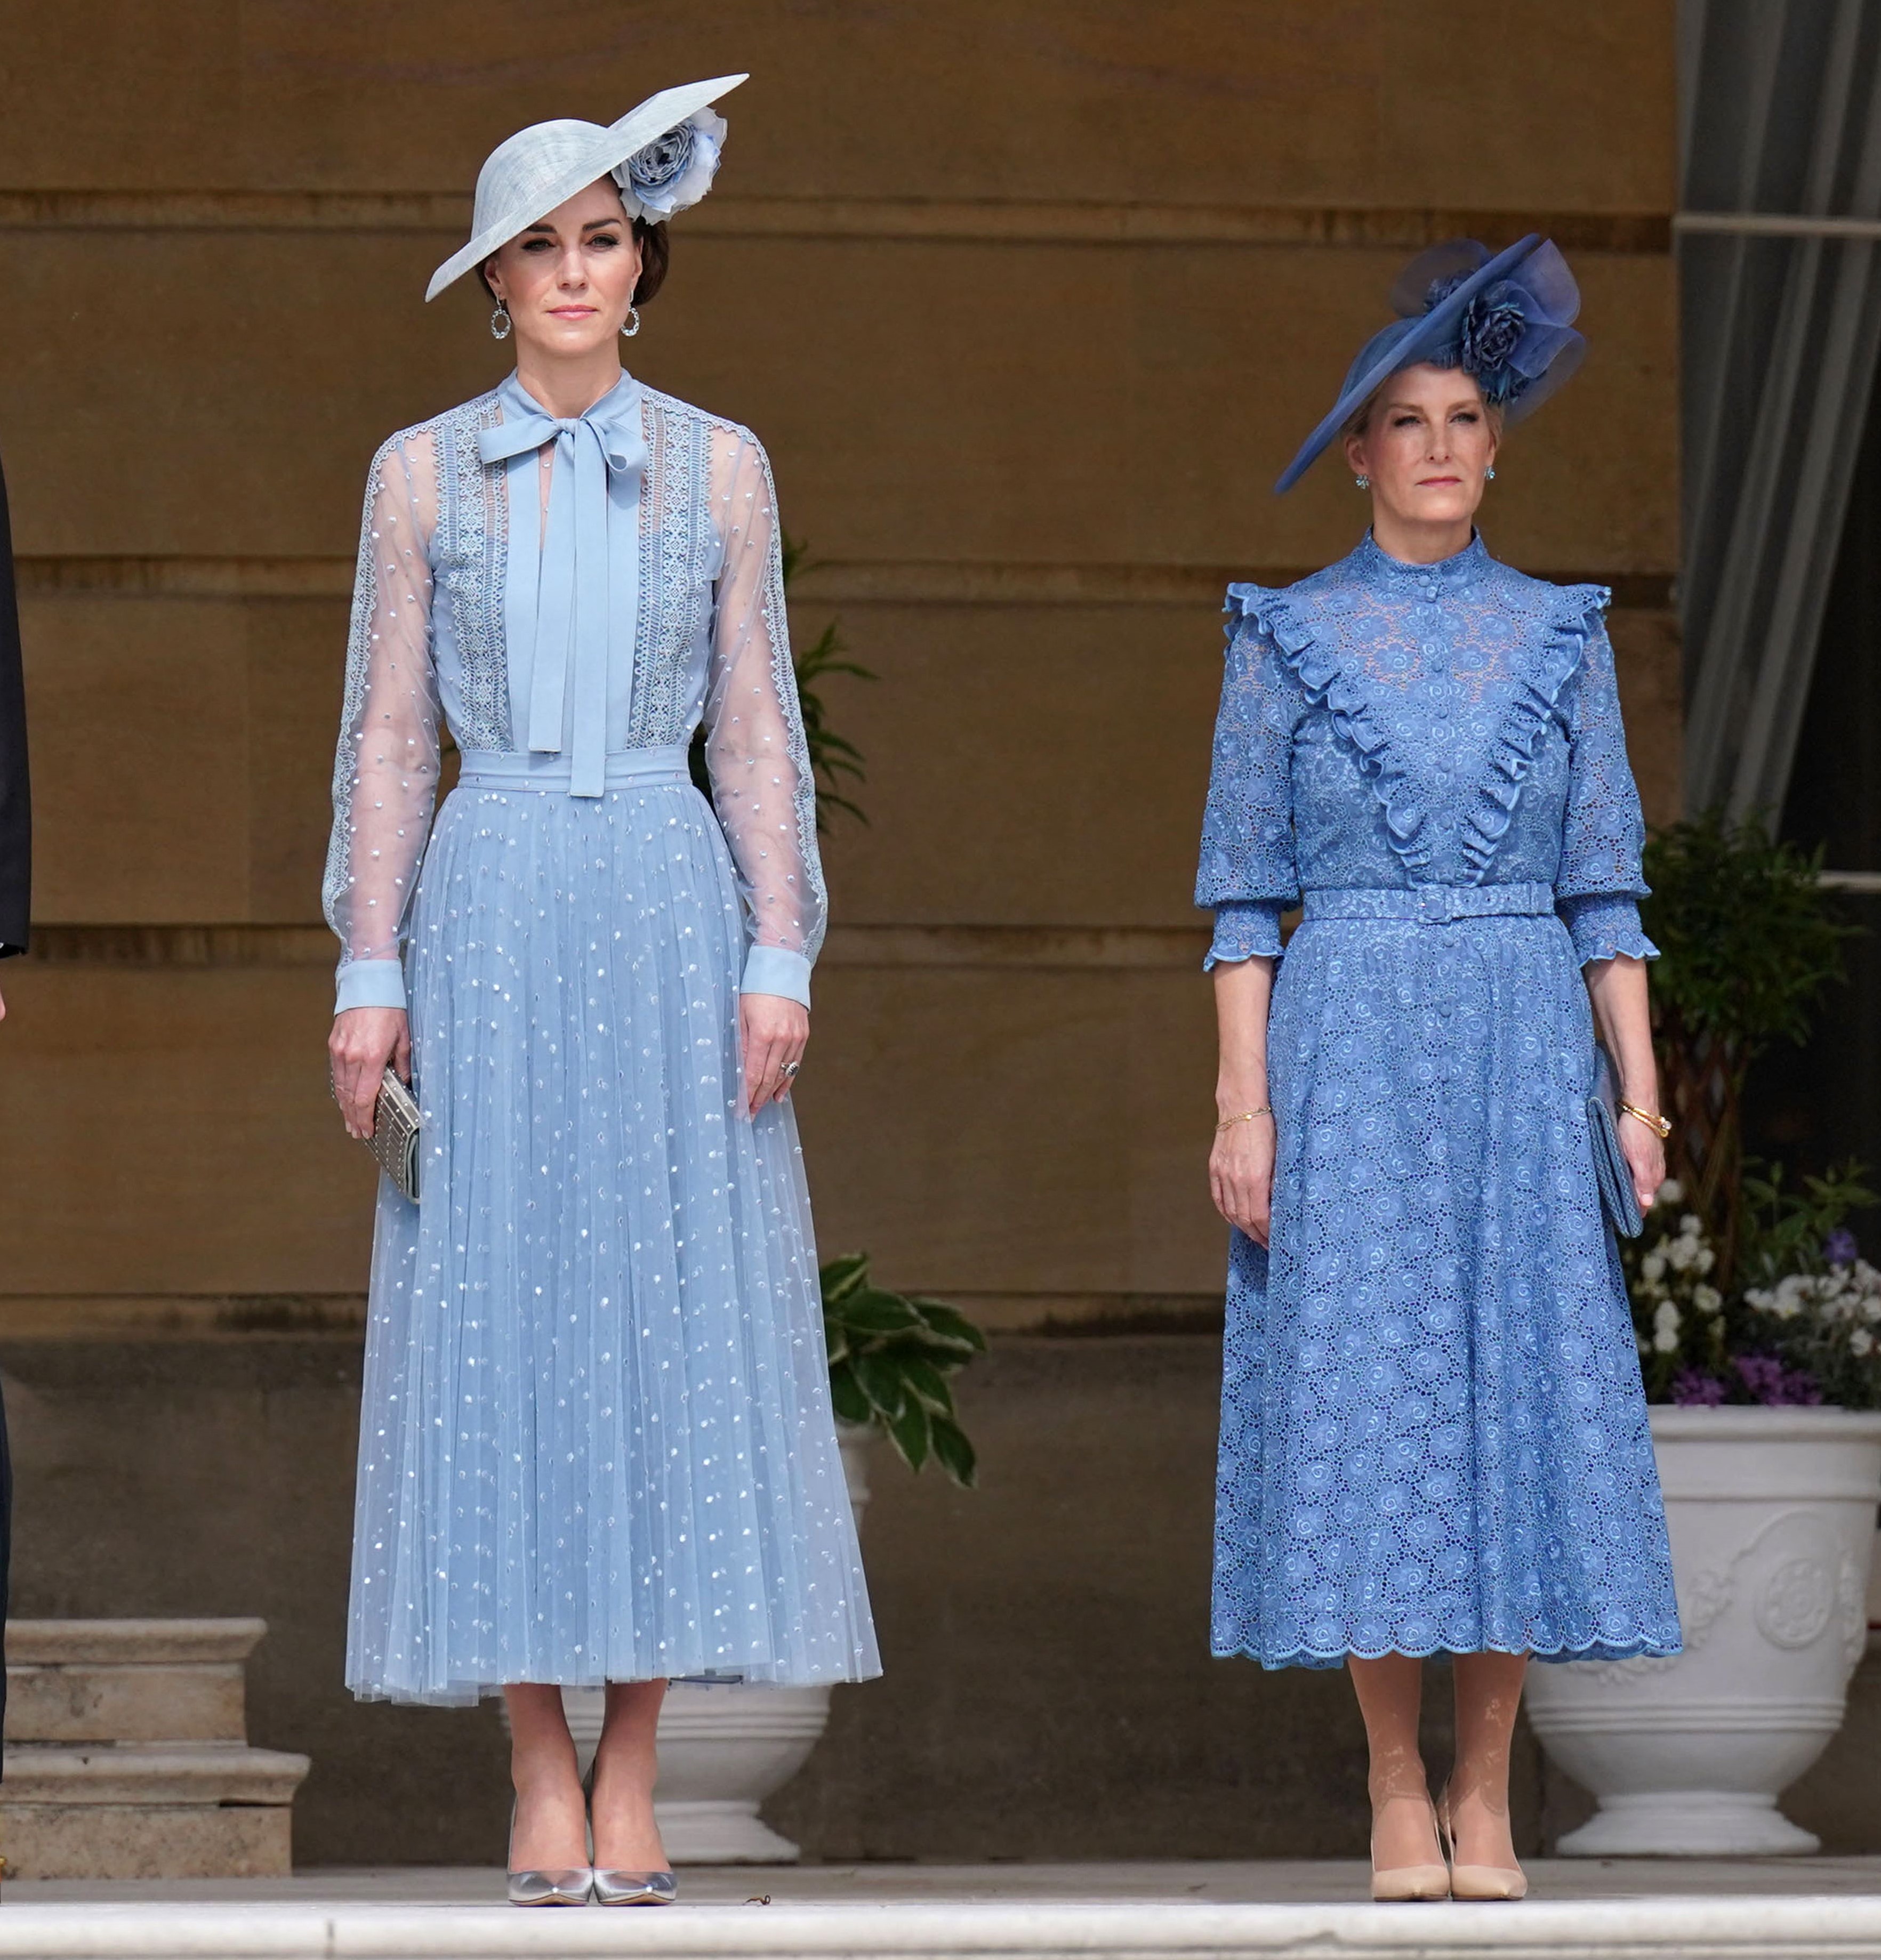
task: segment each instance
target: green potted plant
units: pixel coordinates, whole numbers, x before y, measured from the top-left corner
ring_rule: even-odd
[[[1816,1758],[1841,1723],[1848,1678],[1866,1644],[1865,1594],[1881,1489],[1881,1273],[1861,1259],[1845,1220],[1872,1198],[1854,1165],[1797,1181],[1744,1157],[1740,1102],[1749,1062],[1774,1041],[1802,1039],[1819,991],[1838,972],[1844,935],[1811,858],[1771,839],[1760,822],[1732,826],[1715,814],[1662,833],[1647,849],[1646,929],[1663,951],[1653,985],[1673,1165],[1640,1239],[1622,1249],[1668,1522],[1685,1649],[1678,1658],[1541,1666],[1529,1675],[1529,1720],[1544,1748],[1599,1800],[1596,1815],[1558,1846],[1567,1855],[1739,1855],[1813,1851],[1817,1841],[1781,1815],[1778,1796]]]

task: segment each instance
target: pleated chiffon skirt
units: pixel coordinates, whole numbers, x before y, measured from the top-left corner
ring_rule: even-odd
[[[813,1241],[794,1118],[788,1103],[744,1116],[737,1028],[743,924],[723,833],[681,765],[619,782],[598,800],[466,775],[440,810],[415,898],[407,972],[423,1144],[420,1204],[412,1208],[381,1181],[374,1247],[358,1481],[347,1682],[359,1697],[456,1704],[513,1682],[577,1684],[708,1675],[790,1685],[864,1678],[880,1671],[829,1401]]]
[[[1236,1233],[1230,1271],[1214,1590],[1213,1650],[1279,1666],[1337,1666],[1347,1657],[1494,1650],[1552,1659],[1673,1655],[1681,1646],[1669,1553],[1630,1309],[1595,1183],[1584,1106],[1593,1061],[1590,1004],[1564,928],[1552,916],[1474,918],[1436,926],[1383,919],[1307,920],[1281,961],[1270,1030],[1270,1077],[1278,1134],[1271,1253]]]

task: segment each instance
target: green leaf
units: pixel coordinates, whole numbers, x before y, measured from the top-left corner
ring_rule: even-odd
[[[889,1421],[888,1431],[895,1447],[912,1471],[918,1472],[928,1457],[931,1437],[931,1421],[928,1411],[918,1401],[910,1400],[901,1414]]]
[[[915,1308],[902,1297],[879,1288],[870,1287],[851,1293],[841,1301],[837,1311],[845,1326],[852,1333],[888,1335],[921,1325],[921,1317]]]
[[[950,1344],[958,1346],[969,1353],[984,1353],[987,1346],[985,1335],[981,1329],[950,1304],[918,1296],[912,1303],[929,1329]]]
[[[930,1432],[934,1457],[957,1484],[965,1488],[975,1488],[977,1478],[976,1456],[970,1441],[956,1422],[945,1417],[934,1417],[931,1422]]]
[[[870,1352],[854,1355],[848,1363],[868,1401],[885,1420],[892,1422],[902,1414],[909,1401],[901,1369],[883,1357]]]
[[[911,1356],[902,1363],[904,1377],[909,1391],[925,1405],[941,1415],[951,1417],[955,1411],[951,1392],[941,1372],[928,1360]]]
[[[869,1256],[865,1253],[858,1252],[841,1255],[823,1264],[820,1271],[820,1289],[826,1309],[867,1283]]]
[[[843,1421],[861,1424],[870,1421],[873,1413],[870,1402],[857,1379],[852,1366],[845,1363],[831,1367],[829,1376],[832,1403],[835,1415]]]

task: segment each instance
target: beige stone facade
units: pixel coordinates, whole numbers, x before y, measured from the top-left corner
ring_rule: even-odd
[[[878,683],[832,682],[831,717],[867,754],[869,827],[840,825],[828,848],[834,914],[800,1102],[824,1249],[867,1246],[884,1278],[951,1296],[999,1328],[1196,1326],[1218,1306],[1224,1236],[1203,1188],[1214,1061],[1201,924],[1189,903],[1229,577],[1284,581],[1350,548],[1363,500],[1330,460],[1284,502],[1268,486],[1325,405],[1408,252],[1462,231],[1495,244],[1545,228],[1580,275],[1593,354],[1580,379],[1510,443],[1483,521],[1492,549],[1530,571],[1609,581],[1632,746],[1651,814],[1674,812],[1678,727],[1672,0],[1530,8],[1491,0],[1201,0],[1155,8],[1116,0],[729,0],[708,11],[588,1],[29,5],[4,0],[11,87],[0,126],[0,258],[8,304],[0,425],[21,568],[38,822],[37,953],[0,973],[11,1013],[0,1037],[0,1334],[16,1374],[43,1343],[353,1335],[365,1281],[372,1172],[326,1097],[332,944],[317,913],[351,569],[365,465],[383,435],[489,385],[504,368],[472,285],[421,305],[428,272],[463,237],[477,163],[512,128],[553,113],[610,118],[660,84],[746,68],[717,192],[675,226],[673,275],[631,353],[645,380],[753,425],[775,459],[787,527],[819,559],[795,605],[800,637],[834,617]],[[130,1599],[61,1567],[56,1611],[217,1610]],[[35,1584],[29,1452],[21,1570]],[[1186,1601],[1166,1637],[1201,1641]]]

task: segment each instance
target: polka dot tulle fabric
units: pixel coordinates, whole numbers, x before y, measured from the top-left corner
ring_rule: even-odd
[[[485,462],[479,438],[512,412],[543,412],[498,391],[387,444],[368,488],[327,886],[328,913],[341,937],[340,1005],[409,1005],[422,1130],[418,1205],[381,1183],[372,1270],[347,1670],[357,1694],[423,1703],[467,1702],[508,1682],[575,1684],[706,1675],[784,1684],[864,1678],[880,1667],[829,1400],[813,1232],[794,1115],[788,1103],[745,1115],[738,1036],[739,990],[806,991],[824,912],[808,762],[789,660],[769,465],[750,433],[628,382],[606,407],[608,457],[573,550],[555,559],[554,473],[590,431],[555,425],[543,448]],[[584,679],[578,647],[568,657],[570,714],[585,688],[606,741],[598,794],[574,794],[568,722],[539,712],[546,592],[580,629],[584,604],[609,628]],[[431,820],[443,723],[462,752],[460,780]],[[703,718],[713,802],[691,786],[685,745]],[[552,594],[558,564],[587,585]]]

